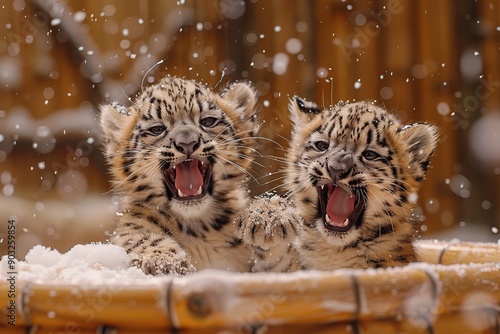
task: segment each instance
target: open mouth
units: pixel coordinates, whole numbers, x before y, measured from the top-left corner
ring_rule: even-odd
[[[164,170],[163,173],[166,184],[175,199],[183,201],[203,198],[207,193],[208,186],[211,180],[212,174],[212,164],[207,161],[203,161],[195,159],[186,159],[176,165]]]
[[[360,225],[362,217],[365,207],[365,203],[361,195],[361,191],[357,189],[353,193],[340,186],[333,184],[328,184],[317,187],[319,202],[319,210],[325,226],[328,230],[336,232],[347,232],[355,225]]]

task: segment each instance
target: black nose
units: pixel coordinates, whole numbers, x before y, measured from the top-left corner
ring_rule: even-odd
[[[185,155],[189,157],[200,145],[200,142],[198,141],[191,141],[193,142],[186,143],[182,142],[174,143],[175,148],[180,152],[185,154]]]
[[[348,176],[351,172],[354,166],[354,162],[352,154],[346,154],[344,155],[335,157],[335,158],[328,162],[328,171],[330,175],[334,182],[335,182]]]

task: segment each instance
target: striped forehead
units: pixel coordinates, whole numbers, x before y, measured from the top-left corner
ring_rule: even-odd
[[[211,98],[210,92],[203,86],[190,81],[185,81],[174,78],[167,78],[156,85],[149,87],[142,95],[139,104],[143,112],[141,118],[145,121],[153,119],[172,122],[177,120],[186,119],[195,119],[203,110],[207,110],[214,107],[209,101]]]
[[[387,121],[387,115],[383,109],[377,108],[365,103],[357,103],[341,106],[336,106],[325,114],[326,119],[320,131],[327,134],[329,138],[344,142],[358,142],[362,141],[368,143],[372,142],[375,136],[380,137],[382,129]]]

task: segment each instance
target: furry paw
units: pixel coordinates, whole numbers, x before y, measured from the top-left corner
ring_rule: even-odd
[[[237,235],[245,243],[261,250],[268,250],[278,246],[288,245],[294,242],[302,225],[302,219],[295,211],[291,203],[277,194],[265,193],[265,194],[255,197],[247,208],[240,213],[235,220],[237,231]]]
[[[141,254],[135,254],[131,256],[130,261],[131,265],[135,266],[141,269],[144,273],[152,275],[160,275],[165,274],[169,275],[182,276],[187,274],[196,272],[196,268],[192,265],[189,256],[183,250],[181,253],[177,252],[175,253],[171,252],[170,254],[161,252],[156,252],[149,254],[139,255]]]

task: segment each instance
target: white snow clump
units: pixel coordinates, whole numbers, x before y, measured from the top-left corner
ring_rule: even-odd
[[[57,251],[50,248],[39,245],[32,248],[26,256],[25,261],[17,261],[15,269],[20,280],[33,280],[37,279],[42,280],[72,283],[77,282],[91,284],[111,283],[112,282],[121,283],[131,280],[143,279],[148,277],[139,268],[133,267],[129,267],[127,255],[124,249],[118,246],[110,244],[95,243],[83,245],[78,244],[66,253],[62,254]],[[7,256],[3,256],[0,262],[0,279],[9,272],[12,272]]]

